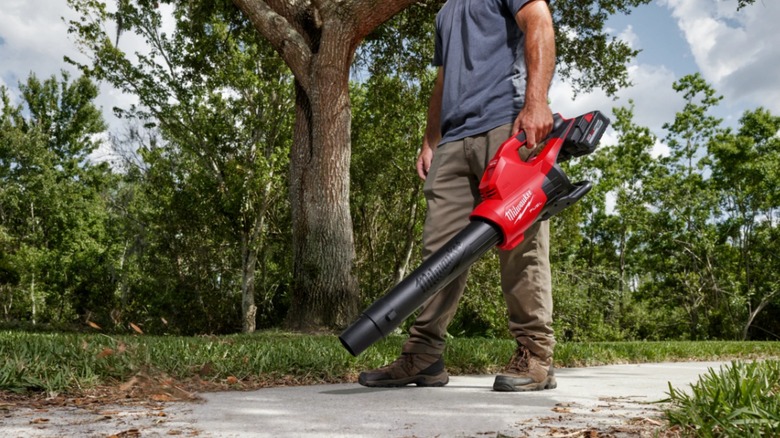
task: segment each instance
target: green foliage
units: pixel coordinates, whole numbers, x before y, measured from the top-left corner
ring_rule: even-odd
[[[633,49],[625,42],[615,37],[610,37],[605,30],[605,22],[610,15],[617,13],[630,13],[631,9],[642,4],[647,4],[651,0],[601,0],[595,1],[571,0],[550,2],[556,27],[556,44],[558,63],[557,72],[572,83],[576,92],[587,92],[599,87],[613,96],[619,89],[629,85],[627,62],[639,52]]]
[[[419,241],[424,213],[424,201],[421,195],[422,183],[412,169],[425,127],[425,110],[427,103],[427,91],[423,85],[391,76],[384,77],[376,76],[365,83],[354,83],[352,90],[353,109],[351,191],[351,204],[357,255],[355,265],[361,274],[359,278],[365,298],[372,300],[402,278],[401,273],[410,271],[419,261]]]
[[[649,130],[633,124],[633,102],[630,108],[616,108],[612,125],[619,137],[615,145],[604,144],[593,154],[567,164],[567,172],[572,180],[586,179],[595,183],[591,193],[573,208],[553,219],[552,255],[555,310],[554,326],[560,340],[576,340],[658,339],[659,333],[645,328],[657,318],[647,318],[648,311],[638,297],[638,287],[643,283],[645,274],[643,249],[646,244],[648,223],[651,213],[648,207],[650,196],[645,183],[657,170],[658,164],[650,152],[656,140]]]
[[[671,424],[681,426],[684,435],[704,437],[745,436],[777,436],[780,432],[780,364],[778,360],[754,361],[753,362],[733,361],[730,366],[725,366],[719,370],[711,369],[686,391],[670,387],[670,394],[671,407],[664,412]]]
[[[747,338],[751,325],[757,314],[773,302],[777,302],[780,279],[776,268],[778,261],[778,242],[773,236],[778,232],[774,222],[780,205],[779,189],[780,179],[780,140],[776,135],[780,128],[780,117],[773,116],[766,109],[760,108],[746,112],[740,120],[741,126],[737,133],[727,129],[721,132],[707,145],[711,164],[713,184],[720,194],[719,203],[723,216],[719,222],[717,231],[721,251],[724,255],[722,265],[730,267],[719,272],[725,290],[740,298],[734,304],[734,316],[743,321],[741,329],[742,338]]]
[[[747,6],[751,5],[755,3],[755,0],[738,0],[738,7],[737,9],[739,10]]]
[[[458,337],[491,337],[499,339],[505,339],[511,337],[508,328],[508,317],[506,306],[501,288],[499,275],[500,269],[498,253],[492,250],[471,268],[464,295],[461,299],[458,309],[453,321],[448,329],[449,334]]]
[[[766,311],[777,307],[776,240],[776,192],[778,119],[762,109],[745,115],[739,133],[719,128],[720,121],[708,114],[721,98],[698,74],[683,78],[675,85],[686,105],[666,127],[670,155],[654,155],[653,150],[659,140],[651,131],[633,123],[633,106],[615,109],[613,126],[617,133],[617,144],[601,146],[595,153],[565,165],[572,180],[588,179],[594,182],[594,190],[578,204],[552,219],[552,252],[555,310],[554,327],[560,341],[586,341],[745,338],[754,321],[760,321],[762,330],[753,329],[754,336],[776,337],[777,323]],[[405,190],[391,184],[411,177],[411,172],[383,176],[394,169],[365,160],[357,140],[355,201],[366,202],[368,193],[381,193],[366,211],[373,215],[374,237],[386,226],[394,233],[405,229],[406,247],[388,236],[385,247],[378,246],[382,238],[373,238],[364,269],[371,273],[365,287],[370,302],[398,280],[389,267],[397,266],[408,246],[413,208],[396,224],[376,219],[384,204]],[[473,267],[468,288],[449,331],[453,335],[506,337],[506,318],[495,259],[489,256]],[[390,119],[369,119],[371,107],[361,106],[355,130],[362,135],[366,120],[386,127]],[[394,99],[387,97],[385,109],[396,117]],[[403,146],[398,146],[386,160],[394,163]],[[363,178],[370,179],[376,176],[376,186],[362,184]],[[370,95],[362,94],[355,99],[363,106]],[[377,87],[376,76],[364,87]],[[410,103],[410,96],[395,92]],[[359,230],[364,222],[357,220]]]
[[[91,63],[78,66],[84,71],[138,97],[141,105],[115,110],[117,114],[146,128],[132,130],[123,146],[141,156],[127,163],[141,164],[129,170],[121,202],[129,208],[124,224],[125,258],[132,260],[122,273],[122,321],[142,320],[162,330],[157,322],[162,317],[183,332],[230,332],[239,329],[254,330],[255,324],[278,324],[284,284],[289,281],[289,263],[286,249],[288,214],[284,197],[289,148],[292,135],[292,79],[286,67],[229,2],[176,3],[174,10],[175,31],[170,36],[162,32],[162,17],[156,2],[119,2],[118,8],[110,13],[104,4],[87,0],[71,0],[70,5],[86,19],[69,23],[83,51],[90,55]],[[146,40],[148,53],[126,54],[121,49],[121,36],[130,32]],[[113,21],[121,28],[115,38],[103,30]],[[247,317],[255,306],[259,307],[256,318]]]
[[[12,105],[5,88],[0,89],[2,104],[0,120],[0,228],[3,232],[0,260],[4,274],[0,288],[5,319],[29,319],[33,321],[71,321],[92,311],[110,309],[113,281],[115,242],[109,232],[109,219],[106,206],[106,193],[113,179],[106,164],[95,164],[87,157],[100,146],[105,125],[93,101],[97,96],[97,87],[84,76],[72,82],[64,72],[60,80],[54,77],[41,81],[33,74],[20,86],[22,105]]]

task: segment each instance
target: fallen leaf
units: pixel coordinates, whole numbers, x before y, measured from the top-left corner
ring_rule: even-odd
[[[134,428],[135,429],[131,429],[112,435],[110,435],[109,438],[121,438],[136,437],[140,437],[141,435],[139,430]]]
[[[98,330],[102,330],[102,328],[97,324],[91,321],[87,321],[87,324],[91,327]]]
[[[213,374],[215,370],[213,364],[210,362],[206,362],[208,363],[203,364],[198,371],[199,376],[205,376]]]
[[[97,354],[97,358],[100,359],[101,359],[114,354],[114,350],[110,348],[106,347],[101,352]]]
[[[226,380],[228,384],[232,384],[230,385],[236,384],[238,383],[238,379],[234,376],[228,376]]]
[[[128,381],[124,383],[119,386],[119,389],[124,392],[129,390],[139,382],[139,379],[135,376]]]
[[[172,401],[173,399],[172,395],[161,393],[163,394],[154,394],[151,396],[152,400],[160,402],[165,402]]]
[[[131,322],[129,325],[133,330],[139,334],[143,334],[143,332],[138,326]]]

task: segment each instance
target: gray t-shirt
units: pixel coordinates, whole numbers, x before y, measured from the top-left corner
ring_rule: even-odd
[[[441,118],[442,139],[441,144],[486,132],[498,126],[512,122],[523,107],[526,84],[526,69],[524,55],[524,37],[515,20],[515,15],[529,0],[448,0],[437,15],[435,50],[433,64],[444,68],[444,83]]]

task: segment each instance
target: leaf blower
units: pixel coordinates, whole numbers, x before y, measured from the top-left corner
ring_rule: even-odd
[[[593,152],[609,124],[609,119],[596,110],[572,119],[565,119],[555,114],[553,129],[541,146],[533,151],[542,150],[525,161],[520,158],[519,149],[526,146],[525,132],[521,132],[505,141],[487,166],[479,186],[482,202],[471,212],[469,224],[442,247],[427,258],[421,265],[362,313],[360,317],[339,336],[341,343],[354,357],[394,330],[429,298],[464,272],[486,252],[495,246],[508,251],[522,242],[527,229],[536,222],[548,219],[574,203],[590,191],[592,184],[586,180],[573,185],[557,163]]]

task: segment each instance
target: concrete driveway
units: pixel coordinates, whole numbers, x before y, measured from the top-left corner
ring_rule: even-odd
[[[167,403],[151,416],[141,410],[133,413],[127,406],[115,409],[107,405],[103,410],[110,413],[104,421],[78,421],[78,410],[48,411],[44,413],[17,413],[0,420],[0,435],[32,437],[61,436],[145,436],[256,437],[477,437],[573,436],[652,436],[652,431],[658,428],[662,405],[656,402],[666,397],[669,383],[680,389],[686,389],[710,368],[719,368],[723,362],[618,365],[556,370],[558,389],[526,393],[501,393],[492,391],[493,376],[452,376],[449,384],[442,388],[422,388],[412,387],[388,389],[365,388],[355,384],[343,384],[272,388],[246,392],[224,392],[200,394],[205,401],[196,403]],[[35,422],[36,417],[45,417],[46,422]]]

